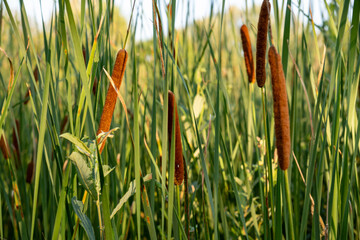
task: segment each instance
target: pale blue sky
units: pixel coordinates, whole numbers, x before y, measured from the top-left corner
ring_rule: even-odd
[[[135,17],[138,12],[142,18],[142,26],[138,24],[138,30],[136,34],[137,40],[150,38],[152,35],[152,0],[137,0],[134,15]],[[201,19],[209,15],[211,0],[190,0],[190,8],[195,10],[190,11],[190,19]],[[311,4],[314,22],[320,24],[322,20],[321,13],[326,14],[324,4],[322,1],[312,0],[303,0],[301,6],[305,13],[309,13],[309,5]],[[24,0],[26,10],[30,20],[39,24],[41,23],[41,9],[39,0]],[[187,5],[188,0],[178,0],[176,23],[175,24],[177,28],[184,26],[186,17]],[[54,9],[54,4],[57,4],[57,0],[42,0],[42,11],[45,21],[49,20]],[[130,18],[132,0],[115,0],[115,4],[120,7],[122,13],[127,20]],[[241,9],[245,9],[245,0],[225,0],[225,6],[226,10],[230,6],[236,6]],[[8,0],[11,9],[19,12],[19,1],[15,0]],[[214,0],[215,3],[214,8],[216,12],[220,11],[222,0]],[[254,0],[256,4],[260,5],[263,0]],[[170,1],[168,0],[161,0],[162,5]],[[248,4],[251,5],[253,0],[248,0]],[[298,9],[294,6],[293,6],[296,14]],[[166,14],[164,10],[162,14]],[[282,3],[282,0],[278,1]],[[161,9],[165,9],[162,6]]]

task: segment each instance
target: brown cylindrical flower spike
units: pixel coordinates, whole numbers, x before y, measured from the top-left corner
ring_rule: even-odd
[[[183,159],[182,150],[181,137],[179,121],[178,115],[177,106],[174,94],[169,90],[168,93],[168,103],[169,101],[168,110],[168,131],[169,149],[171,149],[172,130],[174,118],[173,117],[175,113],[175,175],[174,184],[177,185],[181,185],[183,181],[184,177],[184,170]]]
[[[248,76],[249,83],[253,83],[255,80],[255,76],[254,63],[253,58],[251,44],[248,29],[246,25],[245,24],[241,26],[240,31],[242,42],[243,49],[245,61],[246,68]]]
[[[266,76],[265,63],[266,57],[267,37],[268,27],[270,8],[270,4],[268,0],[264,0],[261,7],[258,23],[258,30],[256,48],[256,78],[258,86],[261,88],[265,85]]]
[[[110,129],[110,127],[115,106],[117,98],[117,94],[112,85],[110,83],[106,97],[105,103],[102,114],[99,126],[97,133],[97,135],[102,132],[108,132]],[[123,78],[126,66],[128,55],[126,51],[127,50],[121,49],[117,54],[116,60],[115,63],[112,74],[112,78],[114,82],[117,89],[119,89]],[[99,150],[100,150],[101,153],[105,145],[104,141]]]
[[[275,123],[276,147],[277,148],[279,165],[282,170],[286,170],[289,166],[290,158],[291,145],[290,134],[290,127],[288,105],[286,87],[285,78],[281,61],[281,57],[277,52],[274,46],[271,46],[268,53],[268,57],[270,65],[271,71],[271,76],[273,95],[273,104]]]

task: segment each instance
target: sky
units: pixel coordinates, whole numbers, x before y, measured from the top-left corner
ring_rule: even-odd
[[[152,0],[136,0],[134,15],[134,18],[138,13],[142,21],[137,30],[136,37],[137,40],[142,40],[152,38]],[[40,0],[23,0],[27,14],[30,20],[40,26],[41,22],[41,13],[43,15],[45,22],[49,20],[54,10],[54,4],[58,4],[58,0],[41,0],[41,8],[40,5]],[[190,0],[190,9],[194,9],[190,13],[190,20],[194,19],[202,19],[208,17],[212,0]],[[321,24],[322,18],[322,14],[326,15],[325,7],[322,1],[314,0],[302,0],[301,8],[307,15],[309,12],[309,5],[311,5],[312,12],[315,24]],[[185,26],[187,6],[188,0],[177,0],[177,5],[176,20],[175,25],[177,29]],[[133,0],[115,0],[115,4],[120,8],[121,12],[128,21],[130,17]],[[225,9],[227,9],[231,6],[235,6],[241,9],[245,9],[245,0],[225,0]],[[20,12],[19,5],[19,1],[15,0],[7,0],[12,11]],[[214,10],[218,13],[221,9],[222,0],[214,0]],[[253,1],[259,6],[263,0],[248,0],[249,7],[251,6]],[[169,0],[161,0],[162,6],[160,9],[164,9],[164,4],[169,2]],[[297,6],[293,5],[294,10],[297,14]],[[277,0],[280,3],[284,0]],[[164,10],[162,14],[166,14]]]

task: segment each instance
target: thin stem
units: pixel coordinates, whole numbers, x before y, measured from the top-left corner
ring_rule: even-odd
[[[275,219],[273,203],[273,184],[272,167],[270,157],[270,145],[268,132],[267,125],[266,113],[265,96],[265,88],[261,88],[262,99],[263,115],[264,129],[265,133],[266,153],[267,162],[268,168],[267,167],[269,177],[270,179],[270,185],[269,189],[270,193],[271,213],[272,220],[273,224],[273,237],[275,240]]]
[[[180,205],[181,207],[180,200],[180,187],[178,184],[176,187],[177,203],[178,214],[180,219],[181,219],[181,214]],[[179,239],[182,239],[181,232],[181,224],[179,224]]]
[[[285,182],[286,198],[288,210],[290,223],[290,227],[291,239],[295,239],[294,229],[293,220],[292,206],[291,201],[290,190],[288,178],[288,172],[286,169],[284,172],[285,178]]]
[[[101,201],[97,200],[96,203],[98,214],[99,221],[100,231],[100,239],[103,239],[102,232],[103,231],[102,224],[101,215],[100,202]],[[100,198],[100,196],[98,196],[98,200]]]

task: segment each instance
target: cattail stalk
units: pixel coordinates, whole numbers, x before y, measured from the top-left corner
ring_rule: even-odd
[[[106,96],[105,105],[104,105],[102,114],[99,126],[97,133],[97,135],[101,133],[102,132],[108,132],[110,129],[110,127],[115,106],[117,98],[117,94],[112,85],[110,85]],[[127,50],[121,49],[117,54],[115,64],[113,69],[112,78],[114,82],[117,89],[119,89],[123,78],[126,66],[128,55],[126,51]],[[100,151],[101,153],[105,145],[105,140],[100,147]]]
[[[285,79],[280,55],[277,52],[274,46],[271,46],[269,50],[268,57],[270,65],[271,71],[271,76],[273,95],[273,103],[275,123],[276,146],[277,148],[279,165],[282,170],[286,170],[289,166],[290,158],[290,152],[291,148],[290,143],[290,127],[287,97]]]
[[[245,24],[241,26],[240,31],[243,49],[245,61],[246,69],[248,75],[248,79],[249,83],[253,83],[255,81],[255,77],[254,64],[252,52],[251,43],[247,26]]]
[[[290,239],[295,239],[295,235],[292,210],[291,195],[289,183],[288,174],[287,168],[289,167],[291,146],[290,139],[290,126],[288,106],[286,87],[285,78],[282,64],[280,55],[277,52],[275,47],[271,46],[269,50],[268,56],[271,72],[271,76],[273,95],[273,104],[275,123],[276,147],[277,147],[279,166],[284,172],[284,179],[287,205],[289,217],[288,216],[289,221]]]
[[[181,185],[184,178],[184,170],[183,159],[182,150],[181,137],[179,121],[178,115],[177,106],[174,94],[169,90],[168,93],[168,99],[169,103],[168,108],[168,131],[169,149],[171,149],[171,143],[174,117],[173,117],[175,113],[175,173],[174,184],[177,185]]]
[[[266,76],[265,63],[266,57],[267,37],[269,18],[270,8],[270,4],[268,0],[264,0],[261,7],[258,23],[258,30],[256,48],[256,78],[258,86],[261,88],[265,85]]]

